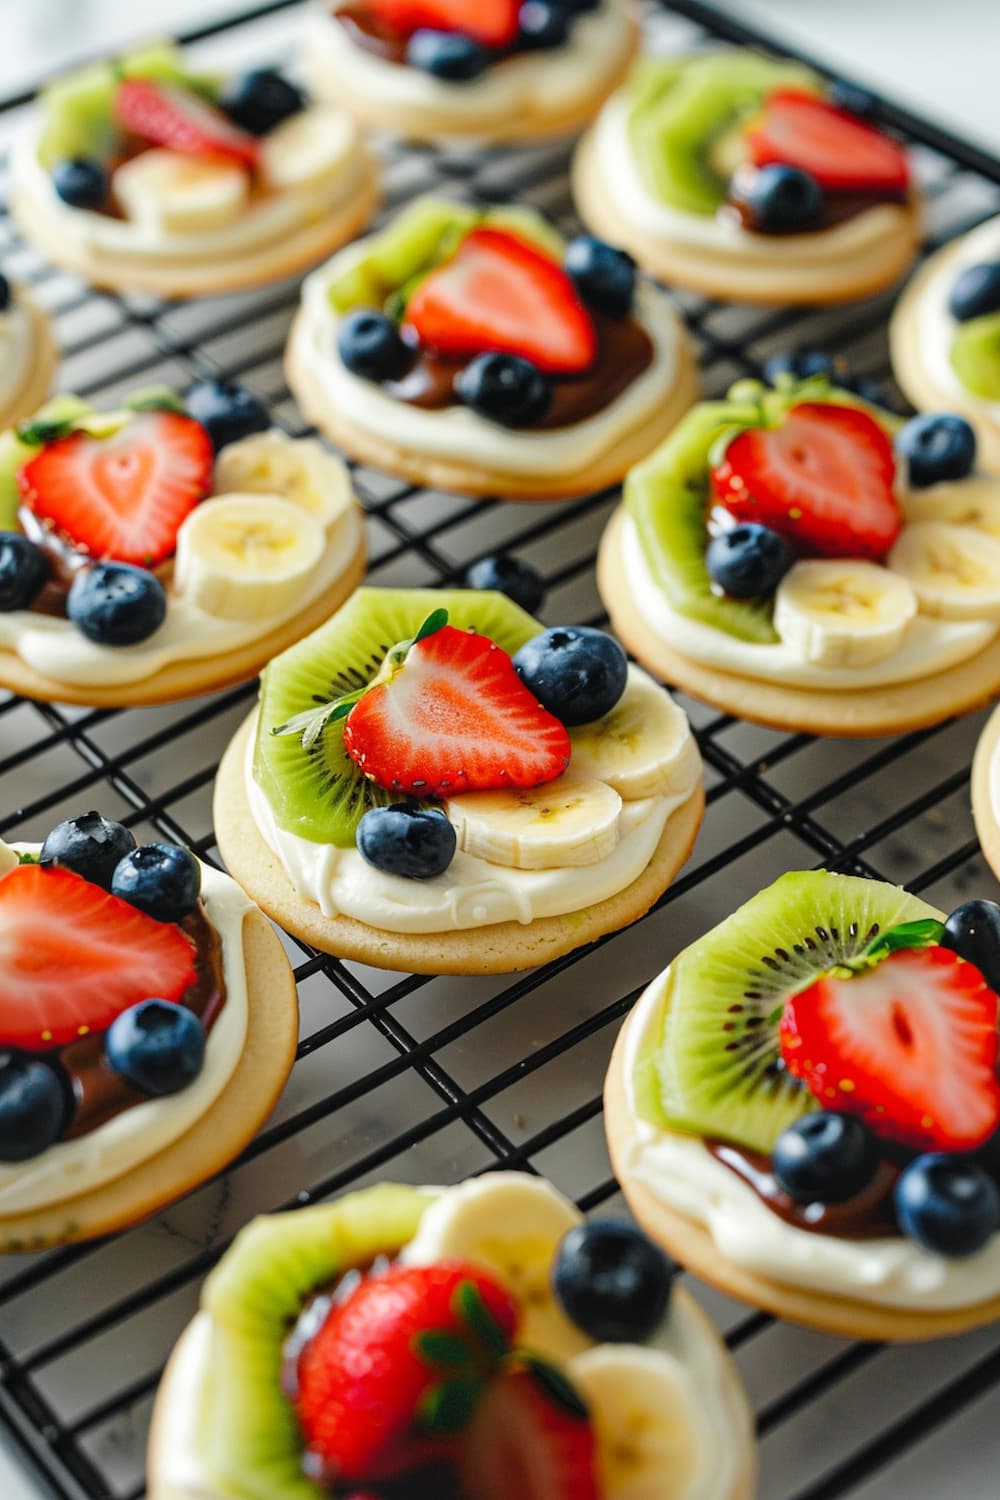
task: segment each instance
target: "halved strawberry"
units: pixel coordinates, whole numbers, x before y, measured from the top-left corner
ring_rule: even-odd
[[[491,49],[501,49],[512,45],[518,33],[520,0],[368,0],[368,7],[383,26],[402,37],[408,37],[421,28],[460,33]]]
[[[764,109],[747,133],[746,142],[751,161],[758,166],[777,163],[807,170],[827,192],[886,194],[904,194],[909,184],[909,168],[905,151],[898,143],[847,112],[796,88],[775,91],[765,103]]]
[[[424,1266],[395,1265],[385,1272],[369,1275],[342,1301],[334,1303],[318,1333],[305,1346],[298,1360],[296,1410],[308,1450],[309,1468],[330,1484],[366,1484],[393,1477],[443,1456],[470,1419],[487,1380],[509,1348],[519,1315],[508,1293],[485,1271],[457,1259]]]
[[[917,1149],[970,1150],[984,1143],[1000,1127],[1000,1084],[997,1079],[999,999],[977,968],[941,946],[899,951],[849,979],[825,977],[788,1001],[780,1025],[781,1052],[790,1073],[804,1082],[824,1107],[863,1116],[878,1134]]]
[[[204,428],[189,417],[169,410],[137,413],[114,435],[98,439],[80,431],[46,446],[17,472],[17,481],[23,503],[39,518],[48,521],[91,555],[151,567],[169,557],[175,549],[177,529],[196,504],[210,491],[214,449]]]
[[[366,776],[384,788],[420,796],[452,796],[466,791],[538,786],[558,777],[570,762],[570,741],[566,728],[536,701],[515,672],[510,656],[486,637],[446,625],[412,645],[402,666],[364,693],[345,719],[344,742],[349,754]]]
[[[834,557],[880,558],[888,552],[902,527],[902,517],[893,490],[895,462],[889,437],[871,416],[855,407],[818,402],[792,406],[780,427],[744,429],[727,445],[722,461],[710,471],[717,500],[738,520],[759,522],[782,534],[802,552]]]
[[[150,996],[178,1002],[196,978],[195,947],[179,926],[152,919],[124,901],[63,867],[18,866],[0,879],[0,1045],[41,1051],[61,1046],[89,1032],[103,1033],[120,1012]]]
[[[566,1403],[558,1397],[530,1366],[504,1372],[490,1387],[475,1416],[464,1442],[459,1468],[461,1494],[469,1500],[568,1500],[601,1500],[594,1433],[584,1407]]]
[[[120,82],[116,91],[114,108],[117,119],[130,132],[151,144],[190,154],[229,158],[251,168],[258,162],[261,147],[258,139],[237,127],[220,111],[192,92],[172,85],[133,77]]]
[[[480,227],[468,234],[451,260],[430,274],[416,289],[408,303],[405,325],[425,349],[455,357],[497,352],[520,355],[547,373],[577,374],[591,368],[597,356],[597,340],[593,323],[570,278],[549,256],[507,231]]]

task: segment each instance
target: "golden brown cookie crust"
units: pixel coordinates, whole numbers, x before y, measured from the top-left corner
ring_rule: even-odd
[[[972,764],[972,807],[976,831],[986,859],[994,873],[1000,875],[1000,829],[994,809],[991,785],[991,768],[1000,744],[1000,708],[991,715],[978,740]]]
[[[168,259],[131,259],[67,243],[57,221],[14,180],[12,188],[10,209],[29,242],[52,263],[78,275],[94,286],[121,292],[142,292],[165,298],[186,298],[221,295],[267,285],[309,269],[350,241],[367,226],[380,201],[379,169],[375,158],[367,148],[359,145],[353,175],[355,187],[346,201],[331,208],[318,220],[308,222],[276,244],[264,246],[235,259],[174,264]]]
[[[664,392],[662,403],[641,424],[615,441],[602,456],[580,470],[542,478],[478,467],[410,450],[394,443],[387,434],[372,434],[344,416],[302,352],[306,337],[305,312],[298,311],[286,350],[286,377],[291,390],[308,421],[352,457],[362,463],[399,476],[414,484],[472,495],[524,501],[545,501],[572,498],[619,483],[628,471],[663,440],[698,397],[698,374],[686,333],[678,319],[677,369],[670,389]]]
[[[245,915],[242,934],[249,1007],[247,1037],[241,1059],[221,1095],[189,1131],[135,1169],[93,1191],[30,1212],[0,1216],[0,1251],[17,1253],[96,1237],[139,1223],[225,1168],[245,1147],[270,1115],[294,1062],[298,1031],[298,1009],[295,979],[276,933],[260,912],[251,910]]]
[[[962,244],[958,241],[933,255],[908,284],[893,312],[889,329],[891,362],[896,381],[911,403],[920,411],[939,411],[960,414],[971,423],[976,433],[978,466],[991,473],[1000,474],[1000,422],[983,410],[985,403],[970,395],[963,395],[939,389],[926,367],[920,345],[918,310],[921,299],[932,281],[957,258]]]
[[[642,616],[631,592],[622,554],[624,511],[621,506],[611,518],[599,546],[597,573],[599,590],[617,634],[646,669],[692,696],[732,715],[779,730],[840,737],[881,737],[932,726],[956,714],[969,713],[993,701],[1000,692],[1000,639],[995,639],[977,655],[923,679],[863,690],[815,691],[732,674],[681,655],[654,633]]]
[[[251,679],[275,656],[318,628],[348,599],[365,576],[366,560],[363,535],[357,552],[333,584],[307,608],[265,636],[227,654],[176,662],[139,681],[105,685],[68,683],[39,673],[11,650],[0,648],[0,686],[24,697],[41,701],[102,708],[135,708],[179,701],[223,690]]]
[[[18,287],[14,293],[17,303],[27,313],[31,331],[31,360],[25,380],[6,405],[0,407],[0,431],[33,415],[44,402],[51,388],[53,376],[59,361],[59,352],[48,317],[33,299]]]
[[[704,813],[704,793],[700,782],[691,797],[671,815],[650,863],[631,886],[594,906],[564,916],[541,918],[527,925],[511,921],[462,931],[427,934],[398,934],[371,927],[347,916],[325,917],[317,905],[298,895],[277,857],[268,847],[255,825],[246,791],[247,752],[257,717],[254,713],[237,732],[222,758],[215,789],[214,820],[219,849],[229,870],[254,901],[285,930],[323,952],[389,970],[440,975],[471,975],[508,973],[542,964],[636,921],[662,895],[691,853]]]
[[[613,1052],[604,1090],[605,1126],[613,1168],[629,1207],[646,1233],[675,1259],[702,1280],[727,1295],[786,1320],[846,1338],[904,1342],[924,1340],[961,1333],[1000,1320],[1000,1297],[966,1308],[930,1312],[882,1307],[771,1280],[737,1265],[721,1255],[706,1228],[664,1204],[647,1185],[629,1174],[626,1148],[636,1129],[626,1093],[625,1074],[626,1034],[635,1012],[622,1027]]]
[[[843,259],[838,268],[827,262],[820,268],[742,264],[734,257],[715,258],[703,247],[668,242],[627,222],[608,197],[596,168],[593,136],[589,132],[578,146],[572,168],[573,197],[580,216],[593,232],[628,250],[644,269],[667,283],[681,286],[712,298],[774,306],[831,305],[860,300],[884,289],[903,275],[915,255],[920,237],[920,211],[917,199],[906,204],[894,232],[863,253]]]

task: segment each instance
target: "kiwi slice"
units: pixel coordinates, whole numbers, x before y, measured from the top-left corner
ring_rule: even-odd
[[[778,1028],[785,1001],[825,973],[859,954],[875,937],[904,922],[941,916],[932,906],[888,883],[819,871],[787,873],[682,953],[671,968],[662,1034],[654,1060],[657,1084],[656,1115],[665,1126],[769,1153],[783,1128],[817,1105],[813,1095],[786,1072],[780,1057]],[[642,1097],[649,1108],[648,1087]]]
[[[367,809],[395,802],[399,797],[363,777],[343,745],[343,720],[332,721],[307,749],[299,735],[271,733],[301,713],[362,688],[375,677],[388,651],[399,642],[412,639],[433,611],[445,609],[452,626],[475,629],[512,654],[541,630],[540,623],[499,592],[484,591],[401,590],[362,588],[321,628],[273,660],[262,675],[259,723],[254,753],[254,773],[281,828],[313,842],[352,848],[358,823]]]
[[[705,216],[713,214],[728,194],[728,174],[719,168],[724,163],[731,164],[733,152],[718,145],[742,126],[759,108],[768,94],[779,87],[795,87],[820,92],[820,79],[803,65],[772,60],[754,52],[732,50],[696,54],[688,60],[646,61],[631,87],[629,127],[635,156],[647,186],[660,201],[683,212]]]
[[[950,351],[950,362],[964,387],[974,395],[987,400],[1000,400],[1000,311],[977,317],[957,326]]]
[[[0,433],[0,530],[19,530],[17,512],[21,502],[16,477],[18,469],[40,450],[41,444],[26,443],[15,427]],[[36,412],[31,420],[32,425],[44,422],[59,423],[76,420],[94,410],[78,397],[68,394],[61,394],[52,398]]]
[[[325,1492],[303,1475],[301,1468],[302,1441],[295,1414],[280,1385],[283,1345],[309,1295],[326,1287],[352,1267],[366,1268],[379,1254],[393,1255],[414,1236],[429,1200],[426,1194],[414,1188],[385,1184],[353,1194],[336,1203],[257,1219],[245,1228],[203,1287],[202,1308],[212,1319],[211,1365],[199,1423],[199,1454],[218,1489],[235,1500],[324,1500]]]

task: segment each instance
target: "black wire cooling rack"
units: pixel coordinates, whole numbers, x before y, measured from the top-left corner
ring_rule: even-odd
[[[331,960],[287,939],[299,986],[303,1023],[297,1064],[274,1119],[234,1166],[150,1223],[108,1241],[0,1264],[0,1421],[40,1474],[40,1492],[71,1500],[140,1500],[147,1419],[164,1358],[195,1306],[201,1280],[251,1214],[314,1201],[381,1177],[442,1183],[501,1164],[545,1172],[589,1210],[615,1196],[601,1128],[601,1084],[613,1037],[643,984],[684,945],[785,869],[822,864],[906,883],[947,909],[972,892],[996,897],[998,889],[978,853],[968,806],[968,768],[982,716],[883,742],[822,742],[748,726],[685,699],[706,760],[709,812],[693,860],[655,911],[629,931],[512,981],[402,977]],[[762,1500],[996,1500],[1000,1446],[994,1414],[1000,1382],[1000,1328],[917,1350],[847,1343],[778,1323],[694,1286],[727,1335],[757,1406],[762,1447]],[[96,804],[146,837],[162,834],[216,859],[209,802],[218,756],[255,696],[252,684],[210,699],[133,712],[76,711],[11,699],[0,704],[0,834],[39,839],[55,821]],[[297,286],[183,305],[97,294],[39,261],[2,213],[0,258],[54,314],[64,352],[63,385],[105,403],[133,383],[187,383],[219,371],[244,381],[273,404],[276,420],[296,435],[304,430],[282,380],[280,358]],[[414,585],[456,582],[469,562],[503,545],[532,560],[548,578],[547,620],[603,622],[593,580],[594,547],[618,496],[612,491],[549,506],[470,502],[357,469],[355,482],[368,512],[373,582]],[[856,370],[883,376],[889,295],[839,312],[762,312],[679,296],[700,349],[706,389],[716,393],[784,346],[844,352]],[[564,148],[486,154],[387,149],[388,207],[443,181],[487,198],[522,197],[571,225]],[[911,139],[929,202],[931,247],[1000,208],[1000,161],[887,104],[881,116]],[[296,19],[285,2],[259,6],[238,24],[203,29],[196,39],[228,60],[291,55]],[[709,33],[739,42],[766,41],[695,0],[649,11],[650,30],[664,46],[697,43]],[[0,110],[0,132],[17,123],[19,99]]]

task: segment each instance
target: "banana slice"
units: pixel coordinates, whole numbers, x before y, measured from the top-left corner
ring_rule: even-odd
[[[0,839],[0,876],[4,875],[19,864],[19,860],[15,851],[4,841]]]
[[[206,613],[230,620],[244,620],[275,615],[294,607],[301,599],[303,588],[324,555],[326,540],[321,523],[304,511],[268,495],[232,494],[205,501],[187,517],[178,532],[175,565],[175,582],[179,592]]]
[[[267,135],[263,143],[261,166],[265,181],[276,190],[325,187],[332,184],[340,174],[355,141],[355,128],[348,115],[335,108],[314,106],[288,118]]]
[[[907,579],[872,562],[845,560],[814,560],[795,563],[780,583],[775,598],[774,625],[782,641],[798,653],[804,661],[827,667],[856,667],[883,660],[897,650],[918,608],[916,594]]]
[[[249,175],[238,163],[152,147],[116,169],[111,184],[128,220],[157,232],[184,234],[208,231],[227,226],[238,218],[246,203],[249,190]]]
[[[942,483],[920,490],[908,492],[902,500],[907,522],[942,522],[973,527],[1000,540],[1000,480],[983,477]]]
[[[571,731],[572,771],[608,783],[627,802],[657,795],[674,795],[690,792],[700,772],[700,756],[686,717],[664,688],[658,685],[643,671],[630,664],[625,692],[613,710],[604,718]]]
[[[235,442],[223,448],[216,462],[214,474],[214,489],[219,494],[240,493],[270,494],[281,497],[307,512],[328,528],[350,508],[353,496],[348,470],[341,460],[328,452],[315,439],[292,439],[277,428]]]
[[[618,792],[604,782],[569,771],[546,785],[534,788],[466,793],[446,803],[446,811],[456,831],[459,849],[491,863],[525,870],[590,865],[606,857],[618,842],[622,800]]]
[[[570,1360],[567,1372],[590,1408],[596,1439],[600,1490],[603,1500],[678,1500],[692,1492],[692,1483],[703,1461],[696,1414],[684,1368],[673,1355],[641,1346],[604,1343]]]
[[[1000,540],[978,530],[945,522],[923,521],[905,526],[889,556],[889,566],[912,584],[924,613],[952,620],[1000,620]]]
[[[560,1363],[592,1346],[592,1341],[568,1319],[551,1290],[551,1268],[557,1248],[564,1235],[582,1220],[574,1205],[545,1182],[522,1173],[498,1171],[447,1190],[424,1212],[417,1234],[401,1255],[408,1264],[422,1265],[453,1257],[473,1261],[496,1275],[516,1298],[522,1315],[517,1342],[523,1347]]]

